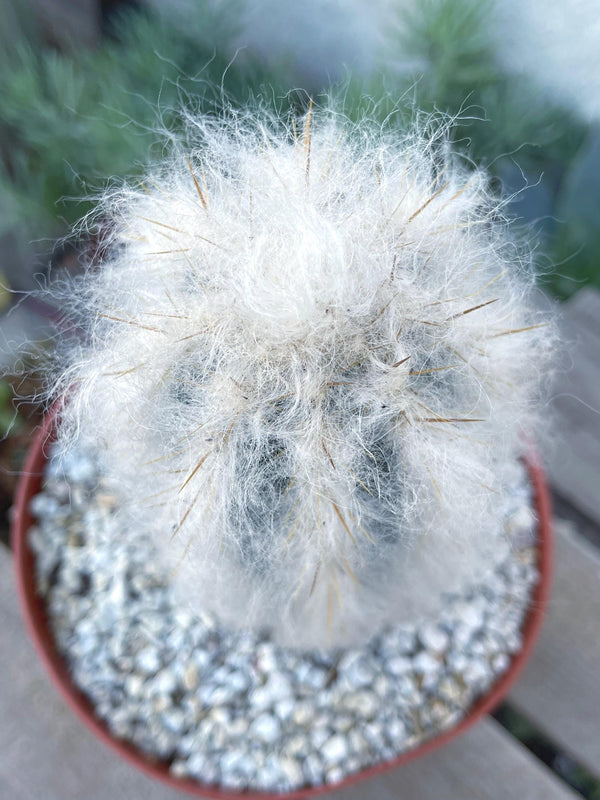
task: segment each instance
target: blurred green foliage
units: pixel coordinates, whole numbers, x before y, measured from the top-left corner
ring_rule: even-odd
[[[448,113],[455,120],[450,133],[457,148],[490,171],[499,190],[515,196],[508,212],[533,226],[538,238],[538,268],[549,288],[563,299],[587,283],[600,287],[600,137],[570,109],[556,105],[524,76],[509,75],[498,65],[492,36],[493,0],[422,0],[399,7],[391,61],[397,63],[397,70],[369,84],[354,81],[348,94],[348,105],[360,116],[364,95],[376,98],[386,90],[392,99],[379,107],[382,118],[393,110],[393,98],[405,97],[418,110]]]
[[[291,60],[268,70],[246,50],[229,64],[228,54],[236,35],[236,1],[231,0],[226,9],[205,3],[187,4],[185,23],[164,13],[130,11],[115,20],[114,35],[104,37],[95,50],[74,46],[64,53],[48,47],[21,13],[6,16],[0,38],[0,234],[10,231],[24,242],[59,237],[90,208],[91,201],[83,199],[110,179],[140,174],[147,163],[159,154],[166,141],[157,130],[177,127],[181,106],[203,111],[217,110],[224,96],[235,105],[257,95],[282,107],[303,99],[301,94],[285,98],[293,82]],[[391,113],[396,124],[404,125],[416,109],[450,114],[455,120],[451,132],[455,145],[473,160],[489,169],[499,188],[515,197],[509,211],[534,227],[538,235],[539,266],[551,290],[565,298],[588,282],[600,287],[600,146],[597,133],[565,108],[557,107],[524,78],[508,75],[497,64],[492,37],[492,0],[422,0],[398,6],[391,49],[384,54],[379,74],[367,80],[351,79],[341,87],[304,87],[311,93],[330,92],[351,116],[360,117],[367,109],[385,119]]]
[[[10,382],[4,379],[0,379],[0,441],[9,436],[14,435],[20,432],[24,426],[23,420],[15,410],[14,404],[14,392]]]
[[[0,232],[18,232],[27,240],[61,235],[90,208],[91,201],[79,200],[103,185],[107,179],[138,174],[166,142],[157,131],[176,127],[181,107],[188,105],[204,112],[219,105],[222,90],[230,102],[242,102],[266,84],[273,87],[274,75],[266,75],[258,63],[245,56],[230,64],[223,43],[232,39],[234,32],[232,18],[221,19],[200,3],[187,16],[185,28],[170,24],[167,18],[150,12],[128,11],[114,21],[114,36],[105,37],[95,50],[74,46],[67,52],[59,52],[43,44],[34,32],[21,30],[17,21],[12,37],[4,28],[0,80]]]

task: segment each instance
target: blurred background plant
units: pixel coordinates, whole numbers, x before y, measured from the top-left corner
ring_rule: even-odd
[[[207,111],[218,104],[221,88],[232,101],[243,101],[265,81],[274,86],[275,74],[265,75],[248,57],[230,65],[224,42],[233,40],[235,15],[219,16],[204,4],[196,4],[184,30],[171,25],[166,15],[128,7],[110,15],[99,43],[92,49],[67,40],[61,51],[43,41],[40,28],[26,20],[26,3],[15,5],[2,32],[2,58],[0,65],[0,235],[12,235],[20,258],[45,257],[56,239],[89,209],[91,201],[83,199],[110,179],[135,175],[162,144],[157,129],[175,127],[174,107],[190,103]],[[12,268],[13,288],[28,288],[27,273],[20,275]]]
[[[493,0],[380,0],[371,7],[355,0],[344,13],[330,0],[310,0],[307,9],[291,12],[287,4],[233,0],[202,2],[155,0],[144,8],[106,2],[103,29],[93,47],[65,35],[57,48],[37,22],[27,4],[6,0],[0,43],[0,235],[6,245],[0,271],[15,290],[32,288],[32,275],[45,268],[55,243],[91,205],[86,198],[109,179],[136,175],[163,145],[156,127],[177,127],[177,108],[192,103],[197,110],[218,109],[222,88],[233,104],[257,95],[282,106],[291,87],[307,90],[294,96],[297,101],[329,89],[329,80],[343,77],[343,58],[348,64],[345,79],[332,91],[342,97],[346,111],[355,117],[365,112],[365,99],[382,118],[397,108],[396,121],[401,125],[409,106],[456,115],[452,138],[476,162],[485,164],[507,193],[515,193],[511,212],[533,226],[539,237],[540,267],[552,292],[566,298],[585,283],[600,285],[600,271],[596,254],[600,245],[600,139],[597,127],[570,107],[557,104],[528,77],[507,72],[500,61]]]
[[[588,282],[600,287],[600,139],[593,121],[583,119],[573,107],[559,103],[527,74],[507,72],[501,65],[496,7],[492,0],[421,0],[398,7],[393,33],[388,37],[386,54],[395,87],[392,96],[407,92],[419,110],[448,112],[455,119],[452,134],[456,146],[490,171],[499,189],[514,196],[508,212],[529,225],[538,240],[538,267],[549,290],[564,300]],[[360,101],[361,85],[356,82],[353,105]]]

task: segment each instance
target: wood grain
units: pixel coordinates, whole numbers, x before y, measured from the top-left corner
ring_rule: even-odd
[[[593,774],[600,778],[600,552],[577,534],[569,523],[557,523],[556,530],[555,578],[547,618],[536,650],[523,675],[510,693],[510,702],[550,739],[581,763]]]
[[[550,423],[544,455],[550,481],[556,491],[600,525],[600,292],[590,288],[582,290],[563,307],[560,328],[562,341],[557,373],[551,393],[552,399],[549,407]]]

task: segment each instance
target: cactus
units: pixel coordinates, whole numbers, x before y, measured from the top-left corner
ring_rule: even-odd
[[[445,594],[482,577],[510,546],[502,525],[502,503],[522,446],[521,429],[533,425],[533,403],[552,338],[532,306],[530,258],[508,237],[501,204],[489,193],[486,173],[459,163],[442,130],[423,124],[402,135],[311,107],[302,119],[277,120],[255,111],[190,120],[190,134],[142,184],[108,191],[88,225],[102,228],[102,255],[69,290],[75,328],[88,334],[70,343],[53,392],[70,392],[59,424],[63,445],[83,437],[105,456],[107,474],[121,487],[123,531],[150,533],[184,604],[213,611],[225,624],[271,630],[276,641],[305,647],[360,643],[386,624],[409,620],[439,608]]]

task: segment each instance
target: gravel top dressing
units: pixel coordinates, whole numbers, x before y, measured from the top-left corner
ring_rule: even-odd
[[[43,491],[32,499],[31,510],[38,522],[29,532],[29,542],[36,555],[37,585],[46,602],[51,628],[76,684],[85,692],[115,737],[130,741],[143,752],[168,762],[173,774],[226,788],[283,791],[337,782],[362,769],[393,758],[458,723],[473,704],[509,667],[511,656],[521,648],[520,631],[536,580],[535,520],[526,472],[520,468],[505,505],[505,528],[511,543],[504,560],[462,596],[448,596],[438,619],[381,631],[360,649],[300,652],[274,645],[267,635],[226,630],[211,615],[194,613],[178,604],[169,583],[170,575],[160,573],[148,538],[121,534],[117,517],[118,495],[103,477],[96,459],[80,450],[58,459],[55,454],[47,464]]]

